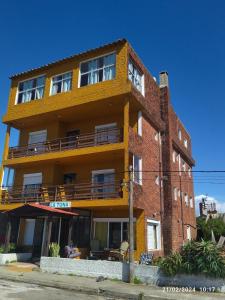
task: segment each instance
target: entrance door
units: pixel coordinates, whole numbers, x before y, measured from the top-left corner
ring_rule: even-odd
[[[33,244],[34,235],[35,223],[35,219],[25,219],[25,225],[24,229],[23,244],[25,246],[32,246]]]
[[[78,145],[78,139],[80,135],[80,130],[78,129],[76,130],[68,131],[66,134],[68,144],[67,142],[66,144],[69,149],[70,148],[76,148]]]

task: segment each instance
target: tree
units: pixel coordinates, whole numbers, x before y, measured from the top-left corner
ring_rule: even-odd
[[[221,235],[225,235],[225,225],[224,221],[220,218],[210,219],[206,222],[206,219],[201,217],[198,217],[197,220],[197,228],[198,232],[197,237],[198,240],[204,239],[205,240],[211,240],[211,234],[212,230],[213,230],[216,240],[218,241]]]

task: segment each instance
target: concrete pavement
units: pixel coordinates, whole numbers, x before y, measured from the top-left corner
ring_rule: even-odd
[[[61,299],[68,300],[74,299],[85,300],[109,300],[105,297],[89,295],[77,293],[73,291],[69,291],[52,288],[47,287],[43,287],[20,282],[13,282],[0,280],[0,299],[3,300],[9,299],[12,300],[19,300],[17,299],[26,300],[41,300],[39,299],[46,300],[63,300]]]
[[[56,288],[77,293],[85,294],[91,296],[111,297],[114,299],[136,299],[140,300],[165,299],[185,299],[189,299],[193,300],[197,299],[202,300],[224,299],[224,294],[213,293],[187,292],[180,291],[175,292],[171,289],[166,290],[160,287],[141,285],[129,284],[118,281],[106,280],[98,282],[93,278],[54,274],[43,273],[37,268],[33,269],[33,264],[26,268],[21,264],[14,264],[0,267],[0,280],[3,280],[16,282],[33,284],[36,286]]]

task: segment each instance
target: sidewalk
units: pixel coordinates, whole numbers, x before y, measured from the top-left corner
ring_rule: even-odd
[[[116,299],[120,298],[132,300],[135,299],[139,300],[166,299],[174,299],[178,300],[189,299],[195,300],[196,299],[202,300],[219,299],[224,299],[224,294],[212,293],[203,293],[197,292],[193,293],[173,292],[164,292],[163,288],[159,287],[124,283],[119,281],[105,280],[97,283],[95,278],[83,277],[64,275],[43,273],[37,268],[33,269],[34,265],[16,264],[12,264],[10,265],[0,267],[0,279],[35,284],[37,285],[51,287],[73,291],[90,295],[99,295]]]

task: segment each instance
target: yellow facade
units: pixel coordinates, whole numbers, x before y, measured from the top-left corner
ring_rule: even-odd
[[[91,180],[91,174],[92,170],[114,169],[116,174],[116,180],[123,182],[128,182],[129,158],[129,126],[137,131],[137,107],[132,104],[130,96],[131,84],[127,77],[128,53],[128,43],[123,41],[60,61],[27,73],[13,77],[11,87],[7,112],[3,118],[3,122],[8,125],[3,158],[3,163],[0,173],[0,177],[3,178],[3,167],[9,167],[15,170],[14,186],[23,186],[23,175],[37,172],[41,172],[43,176],[43,184],[54,185],[63,184],[63,175],[67,173],[76,173],[79,181]],[[24,146],[28,144],[29,133],[47,129],[47,141],[65,137],[67,131],[79,129],[81,134],[87,134],[95,131],[95,126],[115,122],[123,134],[123,140],[117,143],[98,145],[63,151],[59,151],[16,158],[8,158],[10,126],[14,127],[20,130],[19,146]],[[116,75],[114,79],[82,87],[78,87],[80,62],[107,54],[116,52]],[[72,207],[76,208],[91,209],[96,216],[111,217],[115,211],[115,216],[128,217],[128,189],[124,185],[122,197],[114,199],[94,199],[72,200]],[[46,79],[43,99],[15,105],[18,82],[45,74]],[[72,71],[72,87],[70,91],[50,96],[51,77],[68,71]],[[145,248],[145,225],[144,212],[134,212],[137,219],[136,234],[138,238],[137,243],[136,260]],[[23,205],[20,203],[1,203],[0,210],[8,210]]]

